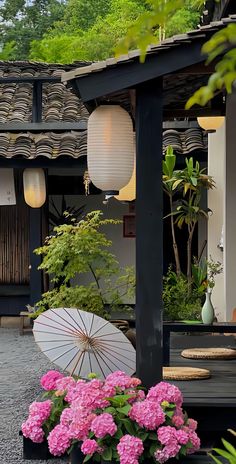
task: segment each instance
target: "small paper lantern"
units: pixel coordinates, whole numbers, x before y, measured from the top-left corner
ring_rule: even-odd
[[[136,199],[136,166],[134,166],[133,173],[131,178],[128,184],[120,190],[119,195],[115,196],[115,197],[117,200],[125,202],[126,201],[132,201]]]
[[[127,111],[117,105],[101,105],[90,116],[88,122],[88,147],[87,152],[88,170],[90,178],[94,185],[106,193],[106,195],[117,195],[122,188],[127,185],[133,173],[134,159],[134,146],[133,127],[132,120]]]
[[[39,208],[45,203],[46,199],[46,192],[45,175],[43,169],[39,168],[40,169],[28,168],[24,170],[23,175],[24,198],[26,203],[33,208]]]
[[[197,120],[199,125],[205,130],[210,133],[213,132],[214,132],[223,125],[224,121],[225,118],[222,116],[218,116],[214,117],[198,117]]]

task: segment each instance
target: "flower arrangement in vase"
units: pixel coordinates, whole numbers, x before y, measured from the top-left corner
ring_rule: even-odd
[[[106,461],[115,461],[123,464],[143,462],[147,460],[162,464],[172,458],[178,457],[193,453],[200,448],[200,441],[196,432],[197,422],[188,418],[182,407],[183,398],[180,390],[175,386],[165,382],[161,382],[151,388],[145,393],[138,378],[130,377],[123,372],[117,371],[107,376],[105,380],[101,380],[93,376],[89,380],[75,379],[71,377],[63,377],[55,371],[49,371],[41,380],[41,384],[50,398],[40,403],[33,403],[29,409],[29,417],[22,425],[23,435],[37,442],[42,442],[46,437],[51,455],[60,456],[66,452],[70,453],[73,448],[80,446],[86,462],[90,460],[99,462]]]
[[[206,294],[206,298],[204,304],[202,308],[202,319],[203,323],[208,324],[212,324],[214,321],[215,317],[215,313],[213,305],[211,299],[212,292],[214,287],[215,287],[215,279],[216,275],[218,275],[223,271],[223,267],[219,261],[214,261],[210,255],[210,260],[206,262],[207,276],[206,283],[207,289]]]

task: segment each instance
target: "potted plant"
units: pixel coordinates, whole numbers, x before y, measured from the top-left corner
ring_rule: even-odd
[[[42,440],[46,435],[50,452],[53,456],[60,456],[67,452],[71,453],[71,464],[78,464],[81,451],[84,457],[83,462],[92,461],[115,461],[124,464],[131,462],[135,463],[150,461],[162,464],[172,458],[188,455],[199,449],[200,441],[196,432],[197,422],[188,418],[182,407],[183,398],[180,390],[175,386],[165,382],[161,382],[145,392],[139,379],[127,376],[124,372],[118,371],[107,376],[105,380],[101,380],[92,375],[87,381],[80,379],[76,380],[69,377],[51,381],[51,374],[46,377],[46,388],[62,388],[62,390],[50,390],[51,399],[43,402],[41,408],[42,413],[34,415],[35,407],[30,407],[30,416],[22,427],[24,436],[27,429],[26,424],[28,420],[32,423],[39,421],[35,431],[29,438]],[[52,406],[49,415],[49,406],[52,396],[67,402],[66,406],[56,412]],[[52,413],[54,420],[57,414],[57,421],[52,421]]]
[[[108,239],[104,231],[107,225],[114,225],[119,224],[120,220],[110,219],[104,219],[102,211],[92,211],[79,221],[73,220],[55,227],[52,235],[46,238],[45,244],[34,252],[42,257],[42,262],[39,268],[43,270],[49,275],[52,288],[42,295],[42,299],[35,304],[36,310],[32,317],[36,317],[42,312],[49,308],[66,307],[76,307],[106,318],[110,317],[108,308],[114,310],[122,304],[125,296],[129,298],[133,296],[135,287],[135,279],[133,266],[121,269],[115,255],[109,251],[113,241]],[[86,276],[88,284],[80,283],[82,277]]]
[[[222,264],[218,261],[214,262],[211,256],[209,260],[210,261],[206,261],[207,271],[206,285],[207,285],[206,297],[205,302],[202,308],[202,312],[201,314],[203,323],[208,324],[212,324],[215,318],[214,308],[211,299],[212,292],[214,287],[215,287],[215,277],[220,274],[223,270]]]

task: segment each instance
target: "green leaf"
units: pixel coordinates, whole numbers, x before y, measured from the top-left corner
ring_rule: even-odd
[[[236,459],[233,457],[232,456],[230,453],[224,450],[217,448],[213,448],[213,450],[219,454],[221,456],[227,459],[228,459],[231,463],[233,458],[234,459],[236,464]]]
[[[83,461],[83,463],[84,463],[90,460],[92,456],[93,455],[88,455],[90,454],[86,455]]]
[[[119,440],[122,438],[123,434],[122,430],[119,428],[118,427],[116,434],[115,433],[114,438],[118,439]]]
[[[128,419],[122,419],[123,425],[124,423],[125,428],[130,435],[134,435],[135,434],[135,430],[133,425],[131,421]]]
[[[234,446],[229,443],[229,442],[222,438],[222,442],[224,445],[226,449],[227,450],[234,456],[236,457],[236,450]]]
[[[103,451],[102,455],[101,455],[103,460],[107,461],[111,461],[112,457],[112,449],[109,447],[108,447]]]
[[[113,414],[117,413],[116,412],[116,408],[115,408],[111,406],[106,408],[105,407],[104,412],[108,413]]]
[[[157,451],[158,447],[156,443],[154,443],[150,446],[149,450],[151,455],[153,456],[156,451]]]
[[[149,439],[149,433],[147,432],[142,432],[140,433],[139,434],[139,438],[144,442],[148,437]]]
[[[125,415],[129,415],[128,414],[131,408],[131,405],[128,404],[120,408],[117,408],[117,410],[120,414],[121,413]]]
[[[222,461],[215,456],[210,453],[207,454],[214,460],[216,464],[222,464]]]
[[[149,435],[149,439],[155,441],[157,441],[158,440],[157,435],[156,433],[152,432],[150,432]]]

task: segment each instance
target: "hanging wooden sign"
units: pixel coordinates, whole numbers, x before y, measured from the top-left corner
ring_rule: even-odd
[[[13,169],[9,169],[1,168],[0,171],[0,206],[11,205],[15,205],[16,203],[15,187],[14,180],[14,173]]]

